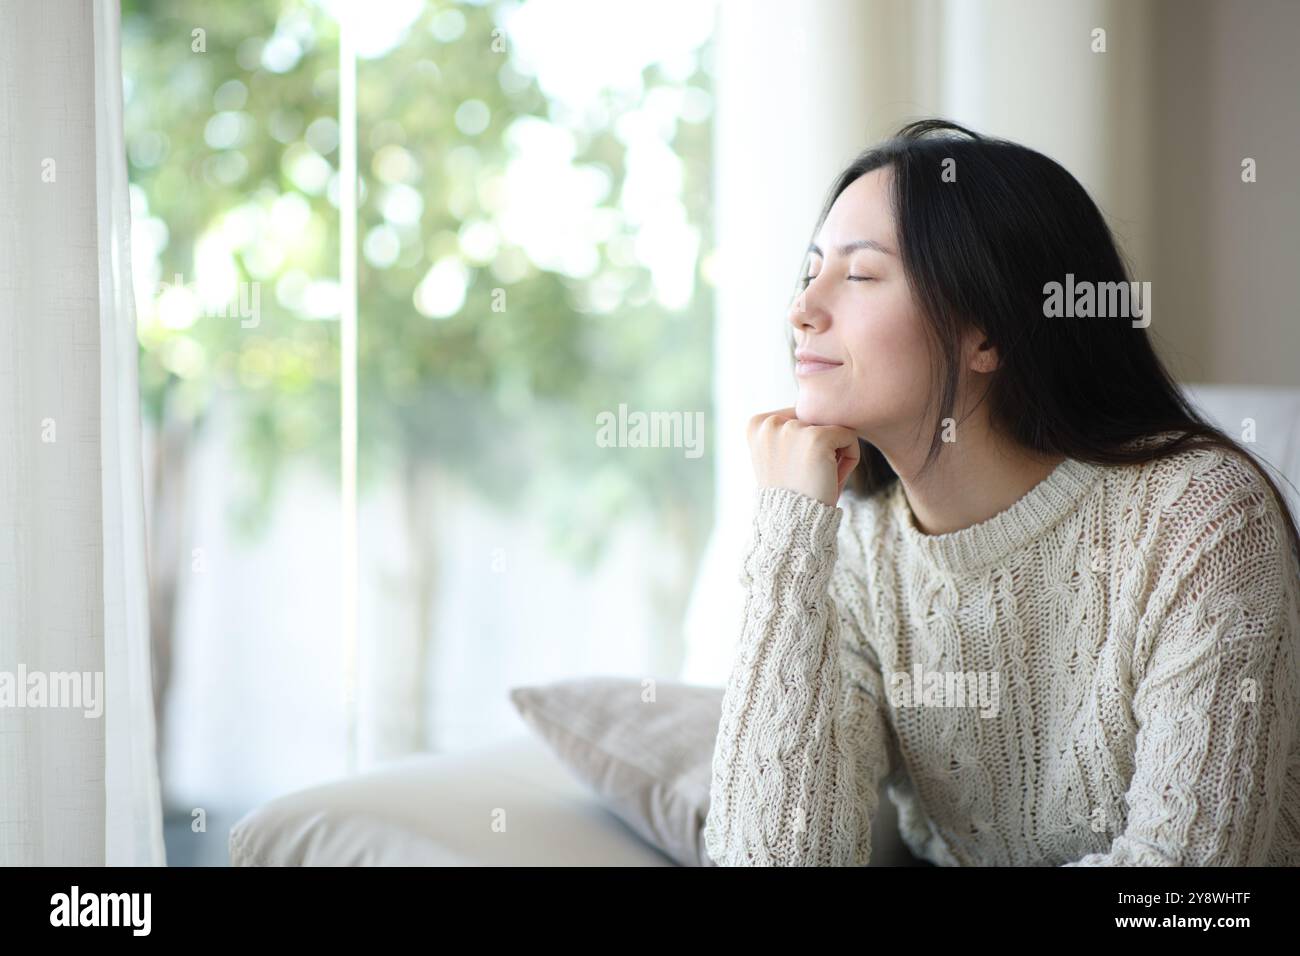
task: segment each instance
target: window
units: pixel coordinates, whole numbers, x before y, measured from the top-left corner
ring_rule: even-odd
[[[468,748],[520,729],[507,698],[508,687],[590,674],[672,677],[683,663],[682,616],[712,521],[710,216],[712,6],[705,4],[614,5],[567,2],[379,3],[342,28],[355,55],[356,285],[340,273],[341,200],[340,29],[334,4],[299,0],[242,4],[213,15],[210,3],[123,0],[124,65],[150,517],[151,595],[169,860],[204,863],[225,854],[220,822],[274,795],[346,772],[412,751]],[[357,562],[343,561],[339,531],[347,503],[338,462],[350,426],[357,433]],[[341,418],[341,322],[356,301],[355,401]],[[360,604],[353,649],[339,608],[349,565]],[[194,807],[208,812],[207,837],[190,827]]]

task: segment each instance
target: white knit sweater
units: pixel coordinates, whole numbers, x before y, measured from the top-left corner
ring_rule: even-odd
[[[915,854],[940,865],[1300,865],[1300,582],[1278,505],[1256,472],[1235,455],[1198,449],[1140,466],[1104,467],[1068,459],[1009,509],[973,527],[933,537],[918,530],[899,483],[865,500],[846,494],[836,508],[787,489],[758,489],[754,530],[740,579],[747,593],[737,656],[725,691],[704,836],[708,855],[720,865],[863,865],[870,858],[871,828],[883,785],[898,808],[902,838]]]

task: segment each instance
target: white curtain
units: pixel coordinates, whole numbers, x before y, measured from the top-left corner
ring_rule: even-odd
[[[116,0],[0,0],[0,841],[0,865],[162,865],[164,861],[152,707],[136,340],[129,257],[129,211],[123,138],[119,8]]]

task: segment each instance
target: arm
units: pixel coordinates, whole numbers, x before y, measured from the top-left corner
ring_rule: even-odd
[[[739,650],[725,693],[712,770],[711,801],[704,832],[707,852],[718,865],[866,865],[871,852],[871,824],[878,804],[880,780],[891,770],[880,670],[861,635],[828,594],[837,554],[836,538],[843,511],[784,488],[760,488],[753,535],[741,577],[747,592]]]
[[[1203,529],[1178,580],[1167,613],[1155,633],[1151,656],[1134,696],[1133,713],[1138,727],[1134,770],[1127,796],[1127,825],[1106,853],[1090,854],[1065,866],[1264,866],[1281,807],[1288,756],[1300,717],[1300,680],[1295,656],[1300,635],[1300,599],[1297,595],[1297,575],[1279,512],[1256,499],[1238,503]]]

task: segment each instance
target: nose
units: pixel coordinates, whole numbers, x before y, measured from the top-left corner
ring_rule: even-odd
[[[824,329],[829,320],[829,316],[820,302],[820,297],[815,288],[818,279],[814,278],[804,287],[797,291],[788,311],[788,319],[795,330],[808,330],[814,332]]]

